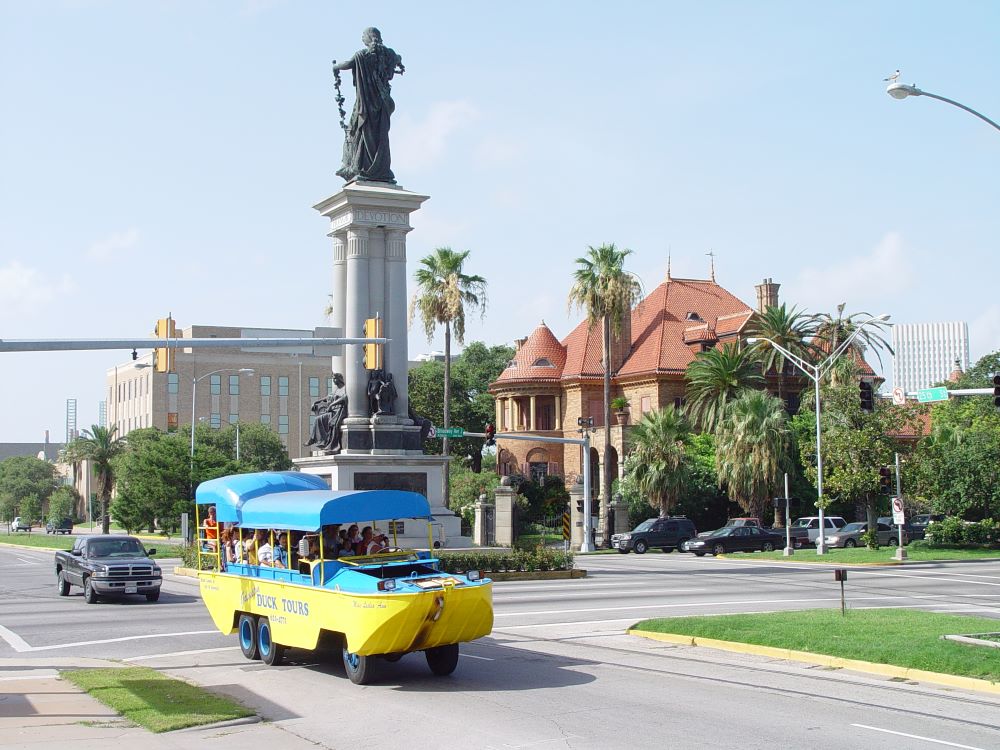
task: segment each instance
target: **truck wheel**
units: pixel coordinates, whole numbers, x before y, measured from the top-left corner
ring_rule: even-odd
[[[272,633],[269,622],[268,617],[262,617],[258,619],[257,634],[257,642],[261,660],[265,664],[269,666],[279,666],[283,660],[284,652],[284,647],[274,642],[272,638]]]
[[[371,657],[364,656],[348,651],[346,644],[342,650],[342,655],[345,671],[352,683],[360,685],[366,684],[372,679],[374,672],[374,664],[375,660]]]
[[[145,596],[148,602],[154,602],[158,601],[160,594],[160,589],[157,588],[156,590],[146,593]]]
[[[65,578],[63,571],[59,571],[57,575],[57,590],[59,596],[68,596],[70,589],[70,583]]]
[[[84,581],[84,596],[86,603],[91,604],[97,603],[98,599],[98,596],[92,585],[90,577],[87,577]]]
[[[256,660],[260,658],[257,638],[257,624],[256,619],[253,615],[247,614],[241,614],[239,619],[238,628],[238,633],[241,651],[246,658],[252,660]]]
[[[635,542],[634,546],[634,550],[636,554],[643,554],[647,551],[648,547],[647,542],[640,540]]]
[[[432,672],[438,676],[445,676],[451,674],[457,666],[459,655],[459,644],[451,644],[425,650],[425,654],[428,665]]]

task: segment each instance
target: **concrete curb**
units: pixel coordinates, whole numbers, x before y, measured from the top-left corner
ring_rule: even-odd
[[[257,714],[252,716],[208,724],[198,725],[181,729],[174,730],[165,734],[171,735],[183,733],[187,733],[216,730],[222,728],[262,723],[263,719]]]
[[[992,681],[851,659],[795,650],[685,635],[644,631],[629,629],[626,634],[652,640],[683,645],[703,647],[733,652],[801,662],[840,669],[846,669],[893,678],[926,682],[948,687],[965,689],[1000,695],[1000,684]]]
[[[71,548],[60,548],[40,546],[23,545],[6,542],[0,542],[0,547],[7,547],[11,548],[47,552],[67,551]]]
[[[524,572],[484,572],[484,576],[496,581],[552,580],[585,578],[588,571],[581,569],[571,569],[573,570]],[[198,570],[179,566],[174,568],[173,574],[198,579]]]

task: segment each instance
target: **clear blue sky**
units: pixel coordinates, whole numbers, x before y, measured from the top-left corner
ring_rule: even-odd
[[[155,319],[171,312],[180,323],[312,328],[322,324],[331,275],[327,227],[310,206],[338,190],[341,144],[329,62],[355,53],[363,27],[376,24],[408,68],[394,83],[393,168],[402,187],[430,195],[409,237],[410,268],[437,245],[472,250],[468,270],[488,278],[491,302],[485,320],[469,322],[467,339],[504,344],[529,333],[542,319],[561,337],[577,318],[566,313],[567,278],[586,247],[612,241],[634,250],[631,266],[650,290],[662,281],[669,248],[675,277],[706,277],[710,250],[715,251],[718,282],[752,305],[754,284],[769,276],[782,284],[781,298],[816,313],[846,301],[849,311],[890,312],[896,322],[969,321],[973,358],[1000,348],[998,271],[1000,132],[954,107],[928,99],[890,100],[883,77],[901,67],[904,80],[1000,119],[998,3],[607,2],[397,3],[242,1],[205,3],[1,0],[0,22],[0,338],[146,336]],[[128,353],[0,354],[0,441],[63,440],[65,398],[78,398],[81,427],[95,422],[106,370]],[[443,346],[411,332],[410,355]]]

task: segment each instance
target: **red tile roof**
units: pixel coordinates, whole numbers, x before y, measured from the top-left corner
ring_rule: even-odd
[[[557,380],[561,377],[566,359],[566,351],[543,321],[533,332],[517,351],[513,359],[506,369],[501,373],[496,382],[504,382],[526,380]]]

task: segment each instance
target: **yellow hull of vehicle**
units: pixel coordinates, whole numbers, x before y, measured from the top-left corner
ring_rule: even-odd
[[[492,584],[454,586],[416,592],[393,592],[362,594],[213,572],[205,570],[199,574],[202,597],[216,625],[223,634],[235,632],[239,612],[269,617],[274,643],[295,648],[316,649],[322,630],[344,633],[348,650],[363,656],[399,653],[470,641],[490,634],[493,625]]]

